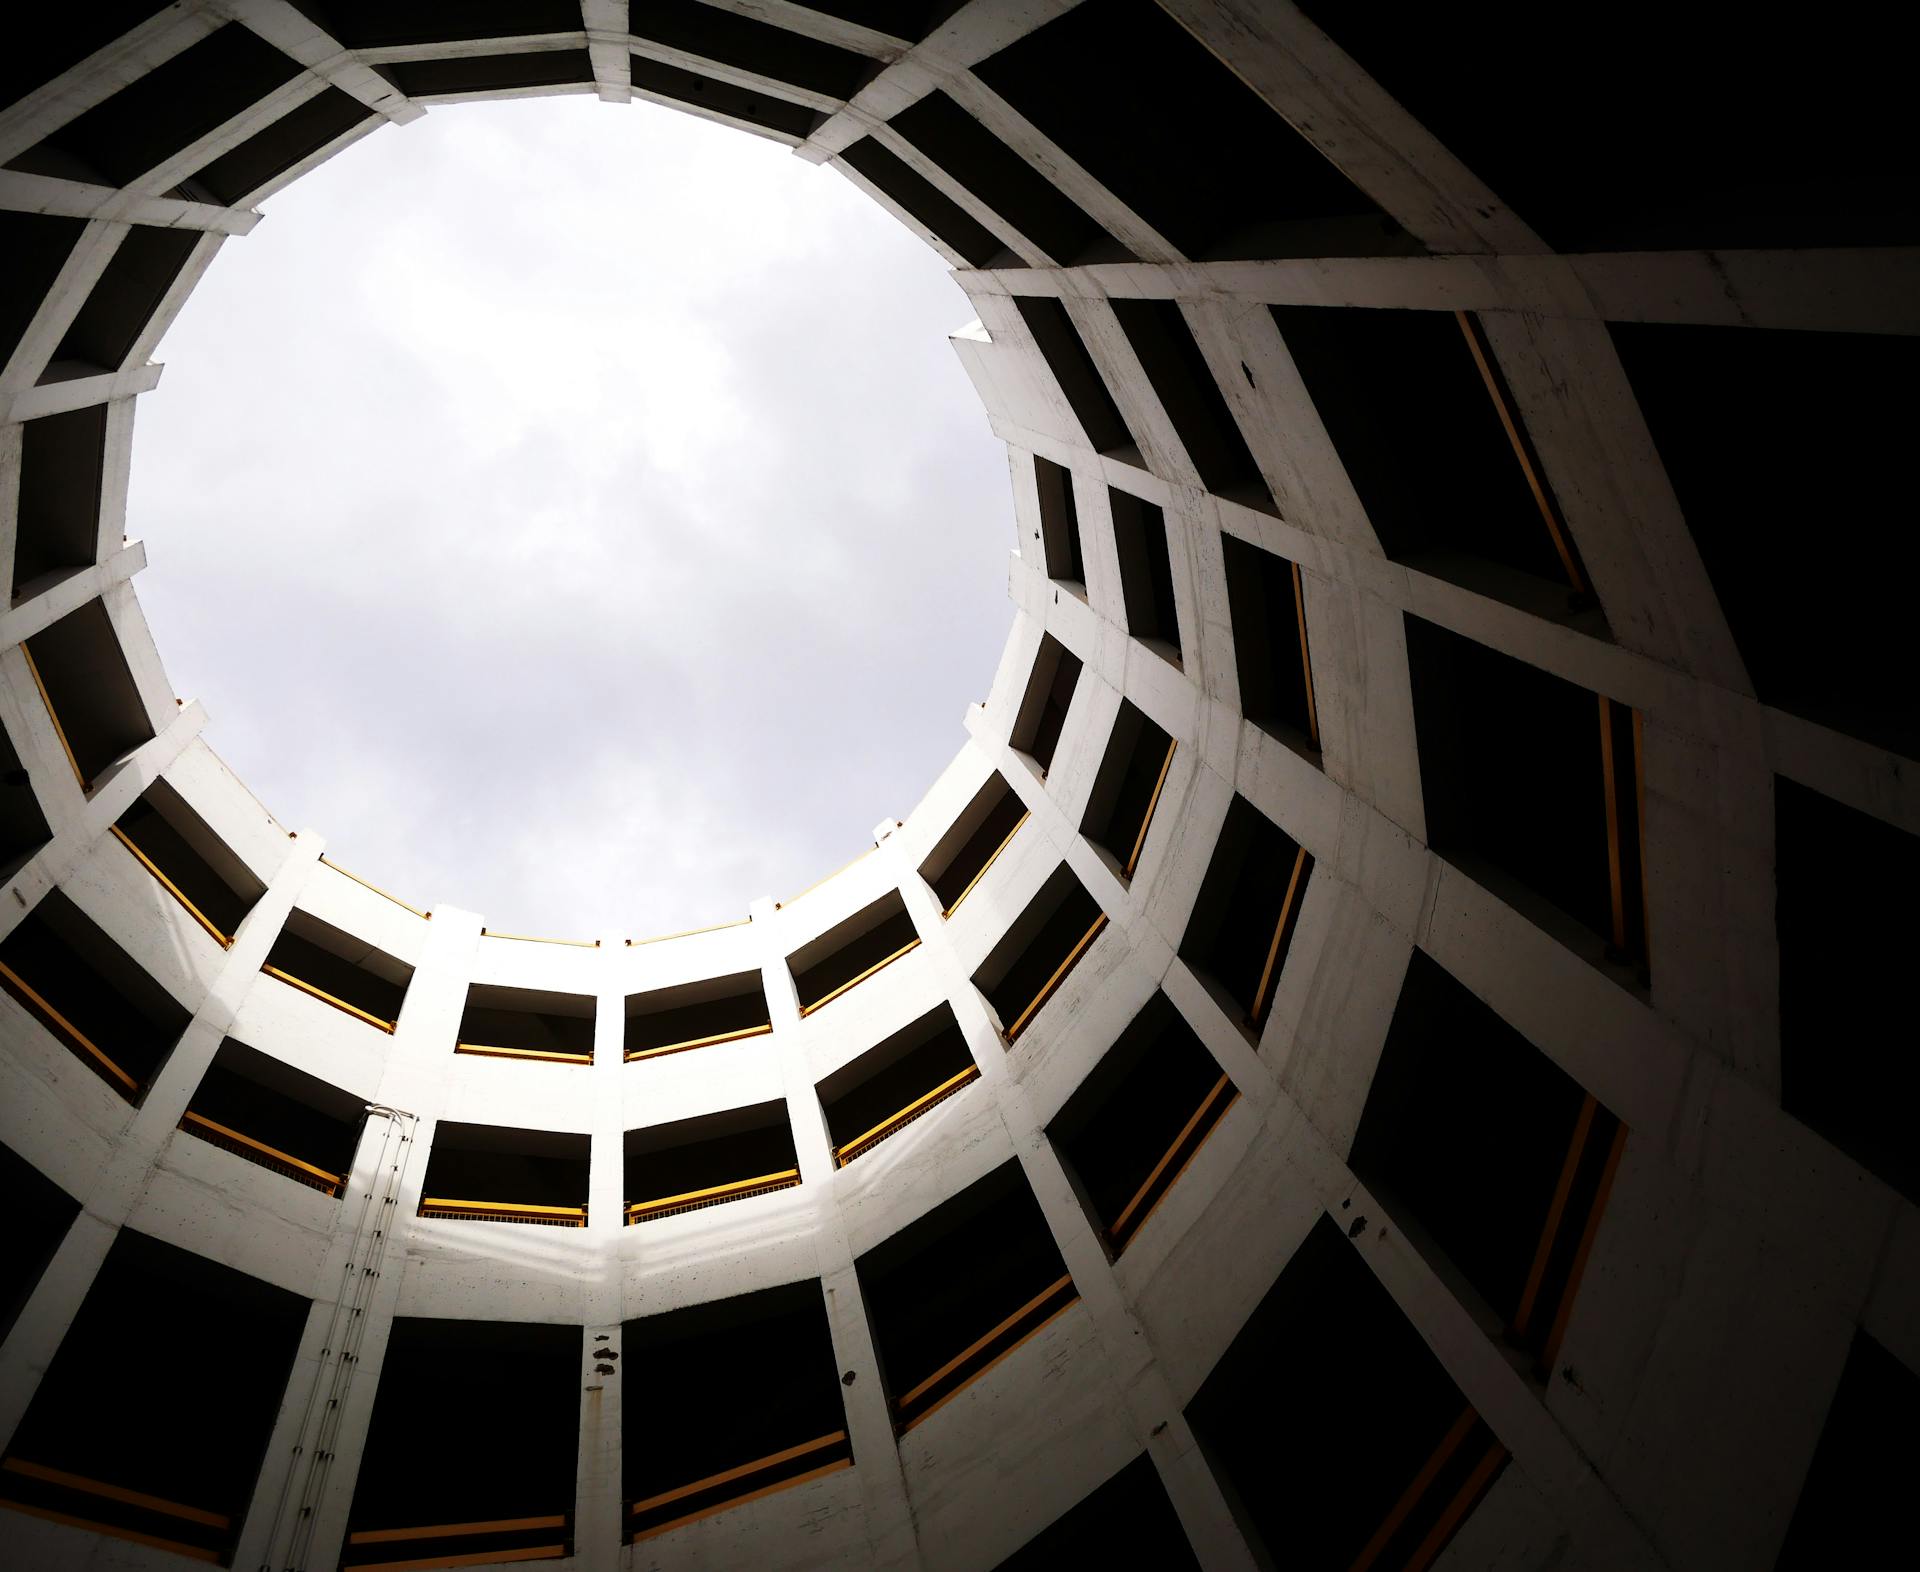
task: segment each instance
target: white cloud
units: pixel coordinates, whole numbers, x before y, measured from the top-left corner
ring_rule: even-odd
[[[207,701],[211,742],[283,820],[322,831],[340,861],[416,902],[464,905],[511,931],[644,934],[741,916],[754,895],[793,893],[861,849],[874,821],[906,812],[960,745],[963,706],[984,694],[1008,623],[1004,558],[1013,536],[1004,457],[944,336],[972,315],[939,259],[849,184],[771,144],[660,109],[567,98],[439,109],[406,130],[381,130],[271,201],[255,234],[229,243],[162,346],[167,376],[139,408],[130,529],[150,546],[140,591],[178,691]]]

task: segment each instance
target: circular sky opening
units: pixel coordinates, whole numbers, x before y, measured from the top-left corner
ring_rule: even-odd
[[[905,815],[962,743],[965,705],[984,696],[1012,615],[1003,587],[1012,529],[1005,456],[946,337],[973,315],[941,258],[850,183],[773,143],[661,108],[566,97],[438,108],[413,126],[381,129],[267,201],[257,230],[227,243],[160,346],[167,373],[139,408],[129,527],[149,544],[140,593],[177,692],[207,703],[209,741],[279,820],[326,836],[331,857],[418,905],[463,905],[505,932],[638,936],[738,918],[757,895],[789,896],[866,848],[877,820]]]

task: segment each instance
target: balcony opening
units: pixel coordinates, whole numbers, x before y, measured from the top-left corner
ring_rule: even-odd
[[[701,4],[694,0],[653,0],[632,12],[628,26],[635,37],[670,50],[840,101],[850,99],[881,69],[881,61],[747,16]]]
[[[562,1064],[590,1065],[594,1060],[595,996],[474,983],[470,985],[457,1034],[457,1053]]]
[[[998,237],[964,208],[870,135],[855,142],[840,153],[840,159],[883,195],[972,267],[978,268],[1019,262]],[[793,133],[803,139],[810,129],[799,129]]]
[[[364,103],[343,91],[330,85],[181,182],[181,190],[195,199],[223,206],[240,206],[301,162],[375,117]]]
[[[1913,900],[1920,883],[1920,838],[1778,776],[1774,781],[1782,1107],[1911,1201],[1920,1203],[1920,1152],[1913,1139],[1910,1111],[1920,1104],[1920,1058],[1891,1048],[1912,1036],[1912,1003],[1905,972],[1920,949],[1920,915]]]
[[[13,600],[21,601],[72,573],[91,567],[99,557],[109,405],[102,403],[25,422],[19,427],[21,444],[17,518],[11,581]]]
[[[1077,1291],[1017,1162],[1011,1160],[858,1258],[856,1267],[897,1432],[913,1428],[1076,1302]]]
[[[0,1204],[5,1206],[11,1233],[9,1248],[0,1258],[0,1343],[5,1340],[80,1211],[80,1202],[6,1145],[0,1143]]]
[[[623,1386],[623,1486],[625,1539],[643,1541],[702,1518],[849,1467],[853,1462],[836,1359],[820,1282],[811,1279],[623,1323],[624,1354],[634,1378]]]
[[[1002,775],[992,774],[936,845],[918,870],[942,903],[943,915],[949,917],[975,888],[1030,816],[1027,808]]]
[[[1185,1414],[1210,1458],[1231,1505],[1259,1555],[1284,1551],[1290,1564],[1413,1572],[1430,1566],[1491,1486],[1506,1463],[1508,1452],[1458,1390],[1428,1347],[1332,1220],[1322,1216],[1188,1405]],[[1335,1360],[1313,1353],[1338,1348],[1349,1356]],[[1356,1215],[1349,1226],[1358,1230],[1375,1220]],[[1278,1479],[1291,1481],[1287,1492],[1272,1489]]]
[[[159,779],[131,805],[112,828],[112,833],[143,869],[222,947],[229,947],[241,922],[265,892],[266,886],[164,779]]]
[[[582,26],[577,0],[486,0],[449,12],[434,4],[393,5],[392,0],[299,0],[297,8],[348,50],[428,46],[486,39],[512,39],[579,32]]]
[[[1012,300],[1092,449],[1138,467],[1142,464],[1139,446],[1069,312],[1061,301],[1050,297],[1016,296]]]
[[[1920,416],[1920,354],[1909,336],[1620,322],[1608,328],[1751,681],[1762,702],[1920,760],[1920,698],[1916,697],[1906,586],[1920,573],[1920,541],[1911,529],[1876,529],[1862,551],[1791,549],[1778,535],[1784,520],[1899,519],[1910,513],[1911,476],[1903,456]]]
[[[1200,1565],[1151,1458],[1143,1452],[998,1565],[994,1572],[1050,1572],[1063,1567],[1099,1565],[1149,1567],[1167,1572],[1199,1572]]]
[[[1420,249],[1372,200],[1193,35],[1150,0],[1107,0],[1067,11],[974,67],[975,74],[1191,260],[1398,254]]]
[[[910,914],[897,890],[887,894],[786,957],[795,983],[802,1017],[812,1014],[916,948],[920,942]]]
[[[383,69],[395,86],[412,98],[592,84],[594,77],[588,50],[574,49],[428,59],[392,63]]]
[[[0,367],[4,366],[19,346],[86,226],[84,219],[7,211],[0,213],[0,253],[7,255],[13,281],[0,304]]]
[[[1242,714],[1272,736],[1320,763],[1320,742],[1304,603],[1305,586],[1299,565],[1223,532],[1222,541]]]
[[[1061,1157],[1089,1219],[1112,1257],[1118,1258],[1166,1196],[1237,1097],[1237,1089],[1164,994],[1155,993],[1047,1126],[1046,1134]]]
[[[198,231],[136,225],[127,232],[64,334],[41,381],[60,381],[74,376],[108,374],[121,370],[203,237]]]
[[[799,0],[797,8],[829,15],[895,38],[911,42],[921,42],[960,9],[965,0]]]
[[[29,775],[4,727],[0,727],[0,883],[9,880],[51,839],[51,831]]]
[[[1566,941],[1646,984],[1648,971],[1641,719],[1638,711],[1409,614],[1406,629],[1417,744],[1429,845]]]
[[[1059,266],[1074,266],[1096,261],[1127,262],[1137,260],[1057,187],[947,94],[936,90],[893,117],[891,127]]]
[[[62,893],[49,892],[0,944],[0,985],[64,1047],[129,1102],[138,1102],[189,1023],[192,1014]]]
[[[409,964],[299,909],[293,910],[261,969],[268,975],[383,1032],[393,1033],[414,969]]]
[[[435,1128],[418,1216],[429,1218],[584,1228],[588,1220],[590,1137],[585,1134],[442,1121]]]
[[[127,1228],[118,1233],[0,1462],[0,1506],[218,1565],[230,1561],[311,1305],[300,1296]],[[135,1357],[128,1350],[165,1351],[155,1357]]]
[[[86,792],[123,758],[155,736],[155,729],[103,602],[96,599],[68,614],[21,644],[32,674],[77,780]]]
[[[1477,319],[1472,314],[1335,307],[1274,307],[1274,318],[1386,556],[1601,638],[1608,635],[1573,537]]]
[[[985,997],[1009,1047],[1025,1033],[1091,949],[1109,919],[1066,862],[1058,866],[973,974],[972,982]]]
[[[1122,881],[1129,881],[1137,870],[1178,744],[1130,702],[1123,699],[1092,787],[1080,830]]]
[[[1164,513],[1158,506],[1111,487],[1109,496],[1128,634],[1177,667],[1182,666],[1182,647]]]
[[[1027,756],[1042,780],[1050,769],[1082,669],[1082,661],[1050,635],[1044,635],[1011,731],[1010,744],[1014,750]]]
[[[846,1166],[977,1080],[979,1070],[949,1004],[944,1003],[879,1043],[819,1083],[817,1089],[838,1168]]]
[[[1911,1417],[1920,1405],[1920,1378],[1865,1330],[1857,1328],[1776,1565],[1775,1572],[1818,1572],[1834,1566],[1869,1566],[1885,1558],[1885,1546],[1896,1542],[1902,1528],[1900,1507],[1912,1487],[1911,1444],[1890,1443],[1894,1437],[1910,1437]]]
[[[1627,1138],[1623,1123],[1427,955],[1415,950],[1354,1141],[1349,1165],[1487,1331],[1530,1359],[1537,1380],[1550,1376]]]
[[[1208,492],[1278,518],[1280,510],[1178,302],[1166,300],[1115,299],[1114,312],[1194,468]]]
[[[120,188],[170,160],[302,73],[300,64],[239,23],[227,23],[63,125],[8,165],[14,169]]]
[[[207,1069],[180,1122],[181,1130],[257,1165],[337,1200],[343,1192],[366,1117],[365,1099],[305,1073],[233,1039],[225,1039]]]
[[[1244,798],[1235,795],[1179,947],[1179,953],[1247,1037],[1257,1045],[1269,1015],[1313,869],[1312,856]]]
[[[1037,455],[1033,459],[1040,514],[1043,555],[1047,576],[1084,600],[1086,596],[1085,571],[1081,535],[1071,471]]]
[[[778,1100],[626,1131],[624,1145],[625,1224],[637,1225],[796,1187],[802,1182],[786,1104]]]
[[[584,1332],[580,1326],[401,1317],[393,1319],[351,1506],[341,1567],[399,1569],[556,1559],[572,1553],[581,1403]]]
[[[623,1057],[629,1062],[742,1040],[771,1033],[770,1011],[760,973],[751,970],[626,996]]]

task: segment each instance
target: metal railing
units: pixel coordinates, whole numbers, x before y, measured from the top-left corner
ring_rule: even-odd
[[[1228,1075],[1222,1074],[1105,1233],[1115,1255],[1120,1254],[1182,1174],[1237,1094]]]
[[[955,910],[974,890],[1031,816],[1031,810],[1026,810],[1020,817],[963,888],[943,910],[943,918],[950,918]]]
[[[1257,1032],[1263,1024],[1277,978],[1279,960],[1293,926],[1303,894],[1310,858],[1304,847],[1298,847],[1281,907],[1268,948],[1252,1005],[1247,1013],[1247,1025]]]
[[[644,1540],[699,1519],[851,1466],[851,1456],[841,1457],[769,1483],[754,1484],[755,1475],[847,1442],[847,1431],[839,1430],[629,1504],[628,1517],[638,1517],[732,1484],[741,1487],[720,1500],[634,1530],[633,1540]]]
[[[498,1058],[584,1065],[592,1065],[593,1052],[538,1050],[509,1046],[456,1042],[456,1053]]]
[[[12,1456],[0,1461],[0,1471],[52,1487],[213,1530],[224,1537],[233,1529],[231,1517]],[[0,1506],[45,1519],[216,1564],[224,1559],[219,1550],[150,1533],[120,1523],[0,1495]]]
[[[420,1217],[459,1220],[478,1220],[566,1227],[586,1227],[588,1219],[588,1206],[556,1206],[437,1197],[422,1198],[418,1213]]]
[[[343,1178],[188,1109],[181,1117],[179,1128],[250,1161],[321,1191],[330,1197],[337,1197]]]
[[[799,1170],[795,1168],[666,1197],[629,1203],[625,1209],[625,1224],[632,1225],[798,1186],[802,1182]]]
[[[1176,740],[1170,739],[1166,753],[1159,771],[1134,842],[1123,868],[1123,875],[1130,879],[1135,871],[1140,857],[1178,745]]]
[[[917,1119],[979,1077],[979,1065],[970,1063],[967,1067],[848,1142],[834,1148],[836,1167],[843,1167]]]
[[[772,1025],[768,1022],[653,1047],[624,1051],[624,1061],[630,1062],[673,1054],[699,1048],[743,1040],[771,1033]]]
[[[320,863],[374,893],[425,920],[431,920],[432,912],[419,909],[379,886],[331,861],[324,853],[317,858]]]
[[[965,1387],[1025,1343],[1077,1301],[1078,1293],[1069,1274],[1063,1275],[895,1400],[896,1429],[903,1432],[920,1423]],[[961,1377],[916,1412],[909,1412],[955,1376]],[[998,1347],[1009,1336],[1013,1340]]]

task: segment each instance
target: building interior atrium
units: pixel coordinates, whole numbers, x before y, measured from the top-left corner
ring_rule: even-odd
[[[1920,687],[1908,621],[1920,558],[1906,454],[1920,425],[1920,202],[1909,52],[1866,7],[1796,8],[1769,25],[1699,8],[1412,7],[1296,0],[97,0],[0,16],[0,1072],[0,1193],[21,1237],[0,1256],[0,1565],[29,1572],[471,1567],[1016,1570],[1070,1565],[1370,1572],[1825,1568],[1889,1564],[1920,1463],[1920,1048],[1903,974],[1920,944]],[[280,823],[205,742],[206,709],[173,691],[134,589],[148,552],[127,499],[135,420],[160,340],[225,243],[241,244],[277,191],[360,139],[455,103],[554,94],[665,106],[777,142],[854,184],[945,260],[974,314],[950,339],[1009,463],[1013,631],[926,795],[846,868],[715,929],[534,938],[348,870],[317,829]]]

